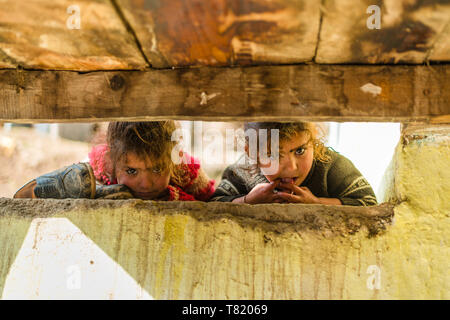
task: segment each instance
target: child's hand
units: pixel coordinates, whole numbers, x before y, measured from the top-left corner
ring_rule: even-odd
[[[292,194],[284,192],[279,192],[278,194],[280,198],[289,203],[296,203],[315,204],[319,204],[321,203],[320,199],[315,196],[307,187],[299,187],[293,184],[285,183],[280,183],[280,187],[285,190],[289,190],[294,193]]]
[[[255,186],[250,192],[250,193],[245,196],[245,203],[251,204],[272,203],[280,203],[285,201],[279,197],[279,193],[274,193],[275,188],[279,185],[279,181],[268,183],[262,183]]]

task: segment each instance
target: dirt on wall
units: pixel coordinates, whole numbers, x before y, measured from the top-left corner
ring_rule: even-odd
[[[0,198],[0,215],[12,215],[16,217],[33,218],[42,218],[53,217],[77,211],[88,213],[98,211],[119,210],[126,212],[130,211],[165,216],[177,214],[187,215],[198,221],[215,221],[229,218],[243,227],[259,228],[265,231],[280,234],[287,232],[300,232],[311,231],[323,237],[346,236],[362,231],[370,238],[386,231],[392,221],[394,213],[392,205],[387,203],[378,206],[368,207],[338,206],[340,207],[321,205],[277,204],[247,205],[240,205],[216,202],[190,202],[176,201],[166,202],[146,201],[138,199],[122,200],[58,199],[10,199]]]

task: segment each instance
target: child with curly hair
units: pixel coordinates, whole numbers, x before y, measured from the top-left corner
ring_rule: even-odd
[[[246,138],[246,154],[236,163],[228,167],[223,173],[221,181],[210,201],[218,201],[253,204],[262,203],[298,203],[367,206],[377,204],[376,197],[370,185],[349,159],[331,149],[324,146],[323,142],[318,137],[318,131],[315,124],[302,122],[281,123],[273,122],[252,122],[244,124],[246,133],[253,130],[260,139],[259,144]],[[249,142],[268,152],[267,162],[261,160],[261,152],[250,154]],[[279,135],[275,145],[271,135],[275,132]],[[261,130],[266,132],[261,140]]]
[[[151,122],[111,122],[108,127],[107,136],[107,143],[94,146],[89,154],[90,163],[78,163],[36,178],[17,191],[14,198],[101,198],[105,199],[138,198],[147,200],[190,201],[200,200],[205,201],[209,199],[214,192],[214,181],[209,179],[202,169],[196,159],[181,151],[177,163],[172,162],[172,152],[178,141],[173,141],[172,136],[177,128],[175,121],[155,121]]]

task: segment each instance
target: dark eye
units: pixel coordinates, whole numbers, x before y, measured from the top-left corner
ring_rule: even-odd
[[[163,170],[159,167],[156,167],[152,169],[153,173],[160,174],[162,171]]]
[[[296,155],[303,155],[305,153],[306,149],[304,148],[300,148],[302,147],[298,148],[295,152]]]
[[[128,168],[126,171],[126,173],[130,175],[134,175],[137,174],[137,170],[132,168]]]

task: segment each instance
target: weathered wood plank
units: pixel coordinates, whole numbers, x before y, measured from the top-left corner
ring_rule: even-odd
[[[320,18],[320,1],[314,0],[207,0],[173,0],[169,1],[149,0],[116,0],[130,24],[135,31],[146,55],[153,67],[160,68],[174,66],[203,65],[215,66],[234,65],[299,63],[312,60],[315,54]]]
[[[327,0],[324,4],[324,13],[317,53],[316,62],[321,63],[409,63],[418,64],[428,61],[450,61],[450,39],[449,35],[450,13],[450,2],[446,0],[429,0],[425,1],[411,0]],[[366,13],[368,7],[375,4],[381,8],[381,29],[369,29],[366,23],[371,14]]]
[[[146,63],[135,42],[134,38],[127,31],[110,1],[106,0],[80,0],[75,2],[68,0],[55,1],[51,0],[0,0],[0,6],[4,9],[0,10],[0,68],[9,68],[18,66],[35,69],[76,70],[82,71],[124,69],[142,69],[146,68]],[[68,10],[71,5],[76,5],[79,10],[80,24],[77,30],[76,11]]]
[[[298,65],[294,66],[263,66],[247,68],[219,68],[207,67],[201,68],[136,71],[99,72],[82,74],[64,71],[26,71],[6,70],[0,71],[0,121],[31,122],[93,121],[125,118],[134,119],[188,119],[225,121],[238,120],[271,120],[353,121],[430,121],[445,122],[450,112],[450,65],[416,66],[350,66]]]
[[[81,29],[68,29],[67,22],[73,14],[66,10],[75,3],[68,0],[53,1],[49,0],[0,0],[0,5],[8,10],[0,10],[0,69],[21,67],[30,69],[83,71],[144,69],[147,65],[134,36],[128,31],[112,3],[116,5],[134,31],[145,55],[154,68],[165,68],[173,66],[219,66],[302,63],[314,60],[318,63],[366,63],[370,64],[391,63],[408,63],[417,64],[432,61],[450,61],[450,2],[446,0],[376,0],[323,0],[323,7],[318,0],[174,0],[170,1],[148,0],[80,0],[75,5],[80,9]],[[381,8],[381,29],[368,30],[366,23],[368,17],[367,8],[374,3]],[[323,20],[320,27],[320,14],[322,10]]]
[[[450,6],[448,6],[446,12],[443,12],[446,16],[448,18],[446,26],[443,27],[442,30],[436,38],[436,40],[432,48],[429,50],[427,58],[428,61],[450,61]]]

